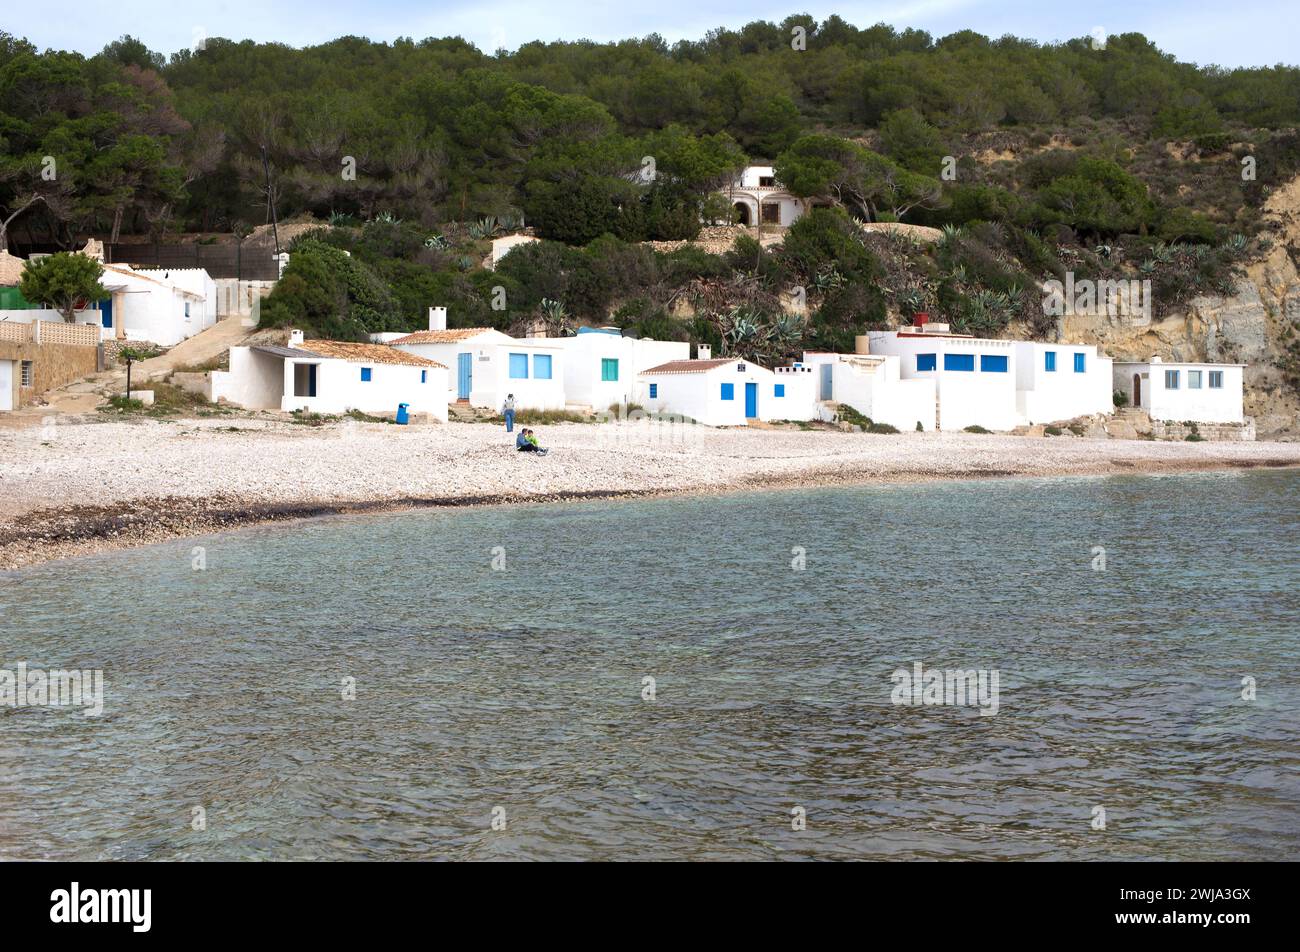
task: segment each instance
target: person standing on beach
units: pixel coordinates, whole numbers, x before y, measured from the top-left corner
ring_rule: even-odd
[[[515,400],[512,393],[507,395],[502,408],[504,418],[507,432],[513,432],[513,428],[515,412]]]

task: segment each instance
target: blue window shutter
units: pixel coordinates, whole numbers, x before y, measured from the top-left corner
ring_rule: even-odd
[[[943,366],[945,371],[966,371],[973,372],[975,368],[975,354],[953,354],[944,354],[944,362]]]
[[[721,399],[727,401],[734,400],[734,383],[721,383]]]
[[[601,369],[601,380],[605,382],[615,382],[619,380],[618,367],[619,362],[617,358],[602,358]]]
[[[981,355],[980,362],[980,368],[981,372],[993,372],[1004,373],[1008,372],[1008,357],[1004,355]]]
[[[1044,355],[1044,367],[1046,372],[1056,372],[1056,352],[1048,351]]]
[[[776,384],[774,390],[774,396],[779,398],[785,396],[785,384]]]
[[[918,354],[916,358],[916,368],[917,372],[935,371],[937,366],[935,354]]]
[[[511,353],[509,356],[509,377],[512,379],[528,379],[528,355],[525,353]]]
[[[1086,355],[1083,353],[1074,353],[1074,372],[1078,373],[1082,373],[1086,371]]]
[[[649,385],[649,396],[652,400],[657,398],[657,384],[653,383]]]
[[[372,368],[366,367],[362,367],[360,371],[360,378],[362,382],[370,382],[372,379]]]
[[[1165,370],[1165,385],[1167,389],[1179,389],[1179,371],[1175,370]]]
[[[1214,389],[1221,389],[1223,386],[1223,375],[1222,371],[1209,371],[1209,388]]]
[[[421,369],[421,383],[427,383],[427,370]]]
[[[534,355],[533,368],[533,376],[537,379],[552,379],[552,359],[551,355],[541,354]]]

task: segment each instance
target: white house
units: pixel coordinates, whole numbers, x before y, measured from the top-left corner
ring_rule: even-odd
[[[515,339],[499,331],[486,327],[450,329],[446,327],[446,307],[432,307],[430,311],[430,328],[392,340],[389,345],[398,350],[436,361],[450,368],[451,400],[465,401],[472,405],[499,410],[507,394],[513,394],[518,409],[563,409],[565,405],[564,376],[564,350],[554,339],[540,338]]]
[[[770,166],[749,166],[742,171],[732,184],[722,191],[738,213],[740,225],[753,226],[760,224],[790,226],[804,213],[805,203],[790,193],[776,181],[774,168]]]
[[[811,374],[807,375],[809,384],[792,385],[791,375],[779,375],[751,361],[738,358],[722,358],[672,361],[639,373],[639,402],[651,413],[681,415],[710,426],[744,426],[750,420],[809,420],[815,415],[815,404],[808,399],[812,392]]]
[[[110,293],[110,297],[76,313],[75,323],[98,325],[101,329],[101,339],[146,342],[169,347],[212,326],[217,321],[217,296],[215,283],[204,269],[173,269],[139,270],[125,264],[103,264],[102,286]],[[26,305],[0,311],[0,319],[22,322],[63,320],[59,311]],[[102,262],[102,247],[92,240],[82,252]]]
[[[637,400],[638,376],[641,372],[668,362],[690,359],[690,343],[626,337],[616,328],[580,328],[575,336],[544,339],[565,349],[564,380],[565,399],[568,404],[603,410],[615,404],[623,404]]]
[[[293,331],[287,346],[269,345],[237,346],[230,349],[230,371],[211,372],[209,398],[252,409],[300,410],[333,414],[354,410],[372,414],[395,413],[404,402],[411,413],[427,413],[440,420],[447,421],[447,367],[435,362],[382,345],[320,340],[303,340],[301,332]]]
[[[847,405],[875,422],[888,424],[902,431],[914,431],[919,423],[923,430],[929,431],[935,429],[936,413],[936,382],[932,377],[902,378],[900,358],[896,355],[840,354],[821,352],[805,352],[802,363],[811,370],[817,383],[817,398]]]
[[[1130,405],[1146,410],[1153,420],[1207,423],[1242,423],[1245,419],[1243,409],[1244,364],[1166,362],[1156,355],[1148,361],[1115,361],[1113,368],[1113,388],[1127,395]]]
[[[1097,414],[1113,413],[1112,359],[1104,355],[1093,345],[1015,342],[1017,411],[1024,423],[1044,424]]]
[[[1011,341],[990,340],[946,333],[946,325],[939,325],[944,331],[903,330],[868,333],[868,352],[873,355],[891,355],[899,358],[900,379],[929,379],[934,381],[939,430],[958,430],[974,424],[994,430],[1010,430],[1024,422],[1017,411],[1016,344]]]

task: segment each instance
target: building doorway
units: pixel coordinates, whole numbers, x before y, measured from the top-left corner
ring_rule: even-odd
[[[317,393],[317,374],[318,364],[296,363],[294,367],[294,397],[315,397]]]
[[[752,225],[750,209],[747,203],[741,202],[736,202],[733,207],[736,210],[738,223],[743,226],[748,227]]]
[[[1136,372],[1133,376],[1133,407],[1140,407],[1142,402],[1141,389],[1141,374]]]

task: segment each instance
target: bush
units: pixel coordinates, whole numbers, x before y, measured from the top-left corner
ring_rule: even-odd
[[[1124,391],[1115,390],[1112,397],[1113,405],[1117,408],[1121,408],[1127,406],[1129,402],[1128,396]]]
[[[979,434],[989,434],[993,432],[979,425],[969,425],[964,428],[964,432]]]
[[[1054,426],[1047,426],[1044,431],[1046,436],[1062,436],[1064,431],[1061,428]]]
[[[892,425],[883,423],[872,422],[866,427],[866,432],[880,434],[898,434],[900,431]]]

